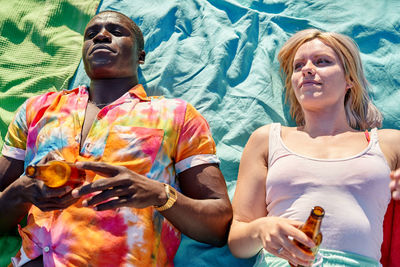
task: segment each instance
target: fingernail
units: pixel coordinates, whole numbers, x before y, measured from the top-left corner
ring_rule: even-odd
[[[97,207],[93,207],[93,208],[96,212],[98,209]]]
[[[71,195],[75,198],[79,197],[79,190],[75,189],[71,192]]]
[[[88,205],[87,199],[86,201],[85,199],[82,203],[82,206],[87,207]]]

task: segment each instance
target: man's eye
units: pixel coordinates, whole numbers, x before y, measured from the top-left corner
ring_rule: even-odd
[[[91,39],[95,37],[96,36],[96,32],[90,31],[92,32],[87,32],[86,34],[87,38]]]
[[[117,30],[113,30],[112,33],[114,36],[122,36],[123,34],[121,31]]]

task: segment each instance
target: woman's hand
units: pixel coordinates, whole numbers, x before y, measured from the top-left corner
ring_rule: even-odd
[[[390,174],[391,181],[389,186],[392,193],[392,198],[395,200],[400,200],[400,167],[399,169],[392,171]]]
[[[81,203],[85,206],[94,206],[96,210],[103,210],[114,209],[126,206],[137,208],[143,208],[155,205],[160,206],[166,203],[167,199],[163,184],[147,177],[134,172],[125,167],[112,165],[100,162],[79,162],[75,165],[80,169],[92,171],[106,178],[97,180],[91,183],[74,189],[72,195],[76,198],[92,193],[97,192],[94,196],[90,197]]]
[[[262,217],[264,218],[257,219],[258,231],[257,237],[261,240],[263,248],[272,254],[287,260],[294,265],[311,266],[314,260],[314,256],[313,255],[302,250],[292,242],[294,239],[306,246],[311,248],[315,246],[314,242],[304,233],[298,229],[301,226],[302,222],[290,220],[291,219],[276,217]]]

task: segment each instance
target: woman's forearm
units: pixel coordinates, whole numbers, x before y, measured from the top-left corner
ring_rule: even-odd
[[[262,241],[259,237],[258,228],[262,226],[260,226],[261,221],[259,219],[249,222],[244,222],[238,221],[234,219],[231,228],[229,236],[228,241],[229,248],[233,255],[239,258],[249,258],[257,254],[263,247]]]

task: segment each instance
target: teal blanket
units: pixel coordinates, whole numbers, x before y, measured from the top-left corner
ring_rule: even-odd
[[[255,129],[270,122],[279,122],[286,125],[293,125],[283,98],[283,83],[279,73],[279,67],[276,57],[280,47],[296,31],[312,27],[347,34],[359,44],[367,78],[371,85],[371,97],[384,116],[384,128],[400,128],[400,93],[398,89],[400,84],[400,2],[396,0],[358,0],[346,1],[324,0],[207,0],[101,0],[99,10],[111,9],[125,13],[135,21],[143,31],[145,39],[146,62],[139,70],[140,81],[150,94],[182,98],[193,104],[208,119],[217,147],[217,153],[221,161],[221,168],[226,180],[230,197],[233,196],[241,153],[248,138]],[[175,261],[175,266],[250,266],[254,259],[240,260],[233,257],[227,247],[215,248],[194,241],[184,236]],[[80,63],[73,79],[69,83],[70,88],[89,82]],[[16,105],[11,97],[4,100],[0,97],[0,108],[14,113]],[[3,72],[0,76],[3,94],[14,88],[3,82],[9,75]],[[14,92],[29,92],[29,83],[17,88],[10,93],[20,96]],[[59,12],[73,13],[75,9],[66,4]],[[56,89],[60,89],[67,76],[55,83]],[[23,84],[24,80],[14,80],[13,85]],[[3,138],[6,121],[1,129]],[[27,65],[28,70],[36,68]]]
[[[355,40],[360,48],[367,78],[371,84],[371,96],[374,102],[384,114],[384,128],[400,128],[400,89],[400,44],[400,3],[396,0],[389,1],[371,0],[336,1],[332,0],[216,0],[154,1],[128,0],[124,1],[104,0],[100,6],[100,10],[111,9],[126,13],[141,27],[145,37],[146,63],[140,68],[140,81],[150,93],[182,98],[192,103],[208,120],[217,145],[217,153],[221,161],[221,168],[228,185],[229,195],[233,196],[241,152],[251,132],[262,125],[272,122],[280,122],[284,124],[293,124],[283,98],[283,83],[279,73],[277,54],[281,46],[293,33],[306,28],[315,28],[347,34]],[[175,261],[176,266],[249,266],[253,260],[239,260],[230,255],[228,248],[212,248],[184,237]],[[81,65],[71,87],[87,80]]]

